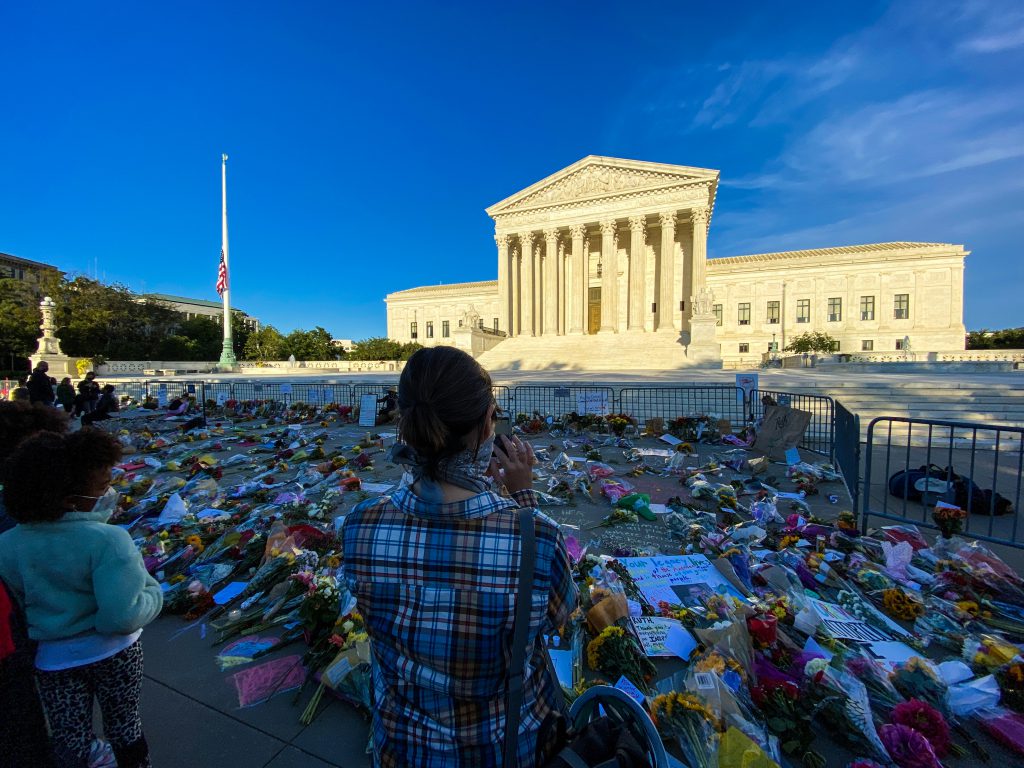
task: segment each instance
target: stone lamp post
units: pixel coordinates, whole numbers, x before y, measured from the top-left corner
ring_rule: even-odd
[[[47,296],[40,303],[42,318],[41,328],[42,334],[37,341],[37,350],[30,360],[33,367],[44,361],[48,363],[50,376],[58,378],[65,376],[78,377],[77,368],[72,360],[63,353],[60,346],[60,341],[55,335],[54,312],[56,304],[51,297]]]

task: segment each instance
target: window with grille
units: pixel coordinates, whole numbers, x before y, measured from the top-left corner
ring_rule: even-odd
[[[427,321],[425,331],[426,329],[426,338],[433,338],[434,334],[434,327],[432,321]]]
[[[862,351],[873,351],[873,340],[862,340]]]
[[[839,322],[842,318],[842,298],[828,298],[828,322]]]
[[[410,323],[410,338],[414,340],[418,338],[418,323],[414,321]]]
[[[797,301],[797,312],[796,323],[809,323],[811,315],[810,312],[810,299],[801,299]]]
[[[446,338],[450,337],[450,321],[446,320],[442,320],[442,337]]]
[[[722,326],[723,322],[723,304],[713,304],[713,312],[716,318],[716,326]]]
[[[737,346],[739,346],[739,352],[742,353],[748,353],[749,351],[749,343],[741,343]]]
[[[767,323],[772,324],[778,324],[780,321],[780,301],[767,301]]]
[[[875,296],[862,296],[860,299],[860,303],[861,321],[870,321],[875,319]]]
[[[894,297],[894,319],[909,319],[909,294],[896,294]]]
[[[738,324],[742,326],[750,324],[750,302],[745,303],[739,303],[738,308]]]

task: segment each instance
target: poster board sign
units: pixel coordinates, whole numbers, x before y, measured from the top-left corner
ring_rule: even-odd
[[[376,425],[377,407],[377,397],[372,394],[364,394],[360,396],[359,426],[364,427],[372,427]]]
[[[221,392],[217,394],[216,401],[216,407],[222,407],[225,405],[227,398],[226,393]]]
[[[792,408],[777,406],[770,406],[766,409],[762,425],[757,433],[753,447],[755,451],[766,455],[775,462],[785,460],[787,450],[798,446],[802,439],[812,417],[811,413]]]
[[[708,558],[703,555],[680,555],[676,556],[618,558],[634,580],[638,588],[652,606],[657,606],[659,602],[692,607],[703,605],[703,600],[713,594],[727,595],[743,600],[744,596],[728,581]]]
[[[632,626],[647,656],[652,657],[670,657],[679,656],[685,660],[689,658],[689,654],[697,647],[697,643],[678,621],[663,617],[641,616],[629,618]],[[673,628],[681,630],[683,634],[675,636],[684,638],[683,642],[677,645],[668,642],[669,635],[673,632]]]
[[[738,373],[735,377],[736,381],[737,395],[737,403],[742,405],[750,401],[753,391],[758,388],[758,373]]]
[[[807,598],[809,607],[798,616],[797,624],[807,627],[814,623],[813,631],[820,626],[830,635],[838,639],[859,641],[869,643],[890,641],[891,637],[880,630],[862,621],[848,612],[839,605],[812,598]],[[805,616],[809,611],[814,616]],[[814,619],[819,620],[815,624]]]
[[[288,383],[284,383],[280,385],[280,393],[284,395],[291,395],[293,389],[292,384]]]
[[[576,397],[577,406],[576,411],[579,415],[599,415],[603,416],[608,415],[609,411],[608,402],[608,394],[605,390],[598,392],[588,392],[578,393]]]
[[[157,397],[158,406],[161,408],[166,408],[169,402],[167,384],[160,384],[158,388]]]

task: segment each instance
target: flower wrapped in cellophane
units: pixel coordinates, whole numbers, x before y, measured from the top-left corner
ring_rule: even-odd
[[[709,708],[694,694],[675,691],[655,696],[651,703],[652,716],[662,738],[676,740],[690,768],[713,768],[718,765],[718,752],[721,724]]]

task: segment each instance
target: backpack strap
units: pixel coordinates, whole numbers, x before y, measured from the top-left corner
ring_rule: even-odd
[[[513,640],[505,711],[506,719],[503,767],[512,768],[518,765],[517,751],[524,687],[524,671],[530,620],[530,615],[536,558],[535,527],[532,508],[524,507],[518,509],[518,516],[521,544],[521,560],[515,611]]]

